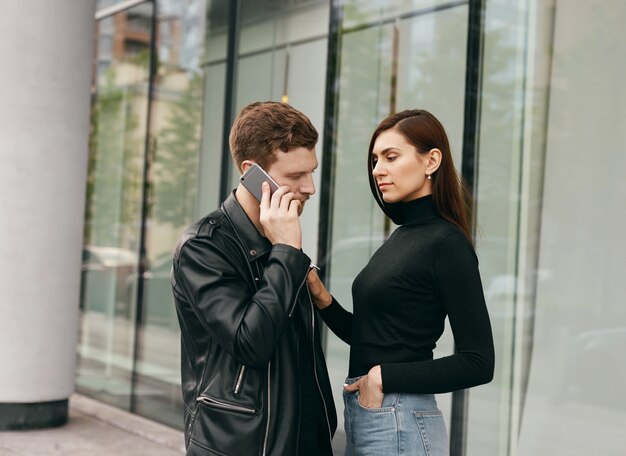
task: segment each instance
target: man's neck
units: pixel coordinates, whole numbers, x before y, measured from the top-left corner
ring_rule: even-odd
[[[258,200],[240,184],[239,185],[236,190],[235,197],[248,217],[252,222],[262,236],[265,236],[264,231],[260,223],[260,209]]]

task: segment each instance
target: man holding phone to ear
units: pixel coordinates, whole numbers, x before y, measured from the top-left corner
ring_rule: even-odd
[[[332,455],[331,442],[336,426],[336,413],[319,335],[318,321],[305,281],[312,262],[301,249],[302,235],[299,217],[308,199],[315,191],[312,175],[318,164],[315,151],[318,134],[307,116],[285,103],[261,102],[245,106],[236,119],[230,132],[230,149],[237,167],[243,174],[241,183],[219,208],[187,229],[175,249],[171,279],[182,336],[182,384],[187,455],[232,455],[319,456]]]

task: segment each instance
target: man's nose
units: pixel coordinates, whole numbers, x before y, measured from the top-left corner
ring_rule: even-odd
[[[301,186],[300,191],[302,194],[313,195],[315,192],[315,186],[313,176],[312,174],[305,178],[305,180]]]

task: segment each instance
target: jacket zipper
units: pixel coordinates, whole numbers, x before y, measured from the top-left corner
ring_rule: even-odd
[[[209,406],[248,414],[252,415],[256,413],[256,410],[254,409],[225,402],[206,396],[197,396],[197,402],[201,402]]]
[[[290,311],[289,312],[288,317],[291,317],[295,309],[300,292],[301,291],[303,286],[305,285],[307,276],[308,276],[308,271],[304,278],[297,291]],[[307,291],[308,289],[308,284],[307,286]]]
[[[266,432],[264,440],[263,450],[262,455],[265,456],[266,454],[268,437],[269,435],[269,428],[271,413],[271,380],[270,376],[271,366],[271,360],[268,364],[268,374],[267,404],[268,410],[267,417]],[[292,308],[289,314],[290,318],[296,306],[299,295],[302,288],[306,283],[307,274],[305,275],[303,280],[299,287],[294,299],[294,304],[293,302]],[[328,425],[330,430],[330,425],[328,423]],[[324,407],[326,408],[325,402]],[[307,289],[308,291],[308,284]],[[310,294],[309,299],[310,301]]]
[[[245,365],[241,364],[239,368],[238,374],[236,378],[235,384],[233,390],[233,394],[235,395],[239,394],[242,385],[243,377],[245,373],[246,369]]]
[[[312,314],[311,326],[312,330],[311,336],[312,340],[312,346],[314,375],[320,396],[324,407],[326,423],[328,428],[328,432],[329,444],[332,449],[332,435],[331,428],[328,417],[328,411],[325,399],[320,386],[317,373],[316,364],[315,341],[315,310],[311,299],[310,292],[308,292],[309,301]],[[307,292],[308,290],[308,283],[307,285]]]
[[[271,366],[271,361],[269,361],[267,369],[267,379],[268,383],[267,394],[267,416],[266,431],[265,435],[262,455],[264,456],[266,455],[267,445],[269,433],[269,428],[271,412],[271,401],[270,403],[271,395],[271,380],[270,376]]]

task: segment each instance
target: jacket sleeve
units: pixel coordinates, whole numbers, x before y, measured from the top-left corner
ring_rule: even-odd
[[[210,239],[197,237],[188,240],[181,250],[174,271],[178,283],[200,322],[222,348],[243,364],[255,368],[264,367],[273,355],[276,345],[293,311],[298,295],[305,286],[306,277],[310,263],[308,256],[296,248],[282,244],[274,245],[256,291],[251,290],[231,259],[236,255],[218,249]]]
[[[433,274],[438,296],[448,315],[455,343],[455,351],[453,355],[437,359],[410,363],[395,363],[381,364],[384,391],[390,392],[431,393],[444,393],[471,387],[490,382],[493,377],[495,355],[490,321],[483,293],[476,254],[461,232],[455,232],[442,240],[433,267]]]

